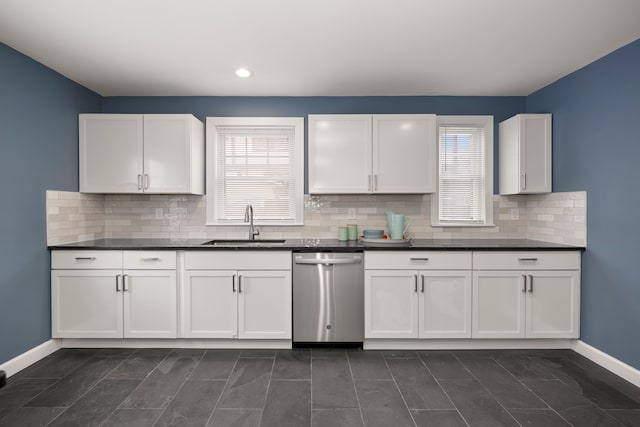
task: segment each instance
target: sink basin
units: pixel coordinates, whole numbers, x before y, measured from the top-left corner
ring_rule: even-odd
[[[232,247],[245,246],[253,247],[270,246],[275,246],[284,244],[286,240],[280,239],[258,239],[254,240],[242,239],[224,239],[220,240],[212,240],[204,243],[201,245],[224,246]]]

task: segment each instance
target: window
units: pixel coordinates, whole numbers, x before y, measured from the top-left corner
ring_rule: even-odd
[[[493,116],[438,116],[438,168],[437,193],[432,196],[432,226],[493,226]]]
[[[255,223],[266,225],[303,225],[303,194],[304,160],[303,156],[304,126],[304,118],[281,118],[253,117],[239,118],[207,117],[207,225],[238,225],[244,223],[245,208],[249,204],[253,206]]]

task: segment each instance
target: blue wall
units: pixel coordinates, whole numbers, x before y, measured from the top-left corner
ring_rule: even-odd
[[[50,258],[46,246],[45,190],[51,189],[78,191],[78,134],[77,113],[82,112],[100,112],[102,103],[101,97],[12,49],[0,42],[0,193],[3,201],[0,210],[0,364],[50,339]]]
[[[439,97],[418,96],[414,97],[108,97],[104,99],[104,113],[191,113],[203,121],[209,116],[290,116],[305,117],[310,114],[404,114],[433,113],[443,115],[494,115],[495,138],[497,142],[498,123],[514,115],[525,111],[525,97]],[[497,167],[494,172],[494,192],[498,193]],[[497,164],[498,146],[494,143],[494,164]],[[308,187],[305,173],[305,193]],[[307,145],[307,138],[305,134],[305,153]]]
[[[553,113],[553,191],[587,190],[587,218],[588,250],[583,254],[581,337],[583,341],[640,370],[640,275],[637,266],[640,259],[640,131],[640,39],[527,97],[527,112],[549,112]]]

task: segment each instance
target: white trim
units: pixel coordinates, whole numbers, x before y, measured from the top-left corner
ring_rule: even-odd
[[[56,351],[60,348],[58,340],[51,339],[11,359],[0,365],[0,370],[5,370],[8,378],[15,374],[33,364],[46,357]]]
[[[580,340],[579,340],[574,343],[573,350],[597,364],[628,381],[638,387],[640,387],[640,370],[635,368]]]
[[[366,350],[471,350],[494,349],[573,349],[575,340],[569,339],[462,339],[365,339],[362,347]]]
[[[261,340],[239,339],[61,339],[61,348],[180,348],[211,349],[288,349],[292,348],[292,340]]]
[[[493,204],[494,146],[494,117],[491,115],[441,115],[437,116],[436,131],[436,192],[431,195],[431,226],[444,228],[449,227],[495,227],[494,219]],[[441,223],[439,216],[439,174],[440,166],[439,162],[440,130],[440,125],[480,126],[484,127],[485,133],[485,214],[486,215],[485,222],[481,224],[457,222],[453,223]]]

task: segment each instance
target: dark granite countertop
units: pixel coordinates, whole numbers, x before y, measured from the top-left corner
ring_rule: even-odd
[[[55,245],[51,245],[48,249],[120,250],[245,250],[272,250],[311,251],[333,251],[352,252],[366,250],[528,250],[584,250],[584,247],[524,239],[418,239],[412,240],[410,246],[370,246],[357,241],[342,242],[334,239],[288,239],[282,244],[258,243],[254,246],[215,246],[203,244],[211,239],[98,239],[87,241]]]

